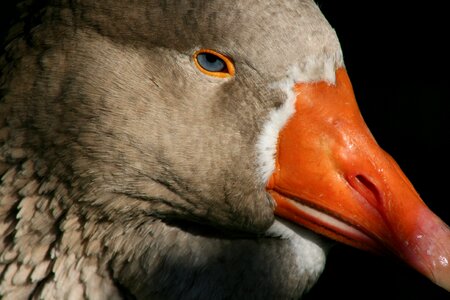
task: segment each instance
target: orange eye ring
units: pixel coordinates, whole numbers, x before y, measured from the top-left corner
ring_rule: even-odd
[[[195,64],[198,69],[203,73],[210,76],[221,78],[228,78],[234,76],[235,72],[235,68],[234,64],[230,58],[216,51],[209,49],[200,49],[194,53],[193,58]]]

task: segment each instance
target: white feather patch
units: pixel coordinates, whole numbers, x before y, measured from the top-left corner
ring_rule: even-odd
[[[307,277],[309,286],[305,286],[308,290],[316,281],[324,269],[326,260],[326,256],[331,245],[327,240],[321,238],[317,235],[310,231],[280,218],[276,218],[272,226],[267,230],[266,235],[276,237],[284,240],[288,240],[292,245],[296,258],[296,265],[300,273]]]
[[[282,90],[286,95],[286,100],[280,107],[270,112],[267,119],[264,124],[256,144],[258,164],[258,172],[265,185],[275,170],[275,162],[277,149],[278,137],[281,130],[295,113],[295,107],[296,95],[293,89],[295,83],[303,83],[310,82],[325,81],[331,84],[335,84],[335,75],[336,69],[343,66],[343,60],[341,51],[339,51],[331,56],[313,57],[305,61],[303,64],[290,67],[285,78],[277,82],[271,84],[270,88],[276,88]]]
[[[287,98],[283,105],[276,109],[270,112],[268,119],[264,124],[262,131],[258,139],[256,147],[257,147],[257,154],[259,170],[259,173],[264,183],[267,183],[271,175],[275,169],[275,159],[278,137],[281,130],[285,125],[290,117],[295,113],[295,95],[291,84],[286,81],[277,84],[279,88],[286,92]]]

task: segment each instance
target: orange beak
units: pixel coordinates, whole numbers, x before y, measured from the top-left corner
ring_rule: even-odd
[[[296,112],[280,133],[277,147],[276,168],[269,181],[267,188],[277,203],[276,214],[338,241],[360,248],[377,252],[392,252],[437,284],[450,291],[450,231],[448,226],[438,217],[429,210],[394,160],[379,147],[366,125],[359,111],[346,70],[342,68],[336,71],[336,81],[334,85],[324,82],[295,84],[296,100]]]

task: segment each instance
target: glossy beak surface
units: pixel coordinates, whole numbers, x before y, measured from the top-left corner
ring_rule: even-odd
[[[437,284],[450,291],[450,231],[448,226],[438,217],[429,210],[394,160],[378,146],[362,118],[356,102],[350,81],[344,68],[337,70],[335,84],[321,82],[296,84],[294,88],[296,93],[296,112],[280,133],[277,147],[276,168],[269,181],[267,188],[277,203],[275,214],[338,241],[360,248],[377,252],[392,252]]]

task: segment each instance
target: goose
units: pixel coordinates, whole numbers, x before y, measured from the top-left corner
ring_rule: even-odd
[[[358,109],[337,36],[312,0],[263,1],[259,0],[73,1],[54,0],[43,2],[24,1],[22,19],[11,28],[1,60],[0,141],[0,298],[5,299],[219,299],[232,298],[297,299],[313,286],[323,270],[329,245],[328,238],[375,253],[392,253],[443,288],[450,291],[450,232],[448,226],[427,208],[394,160],[377,145]]]

